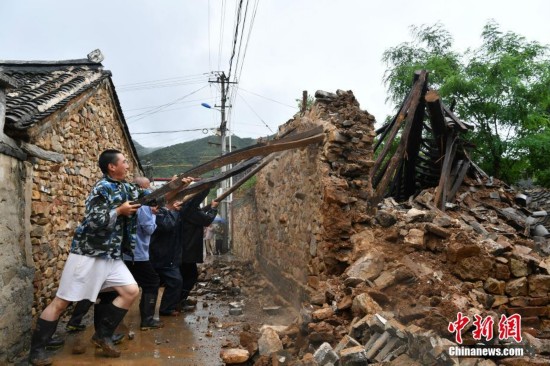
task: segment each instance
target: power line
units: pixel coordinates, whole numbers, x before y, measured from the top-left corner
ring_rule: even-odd
[[[190,129],[178,130],[164,131],[160,131],[140,132],[134,132],[130,134],[135,135],[141,135],[154,134],[171,133],[184,132],[197,131],[201,131],[205,134],[207,134],[209,129],[210,130],[215,130],[215,128],[201,128],[197,129]]]
[[[209,85],[208,84],[182,97],[178,98],[173,101],[152,109],[149,111],[138,114],[127,118],[127,119],[139,117],[137,120],[139,120],[146,117],[146,116],[154,114],[159,112],[165,108],[166,108],[177,103],[182,100],[190,96],[207,87]]]
[[[124,92],[142,90],[158,88],[172,87],[185,85],[189,85],[201,83],[207,80],[206,73],[198,77],[186,78],[188,77],[180,78],[173,78],[156,81],[138,82],[140,83],[127,84],[124,86],[117,86],[117,92]]]
[[[210,0],[208,0],[207,7],[207,13],[208,31],[208,41],[209,59],[209,67],[210,71],[212,69],[211,56],[211,45],[210,26],[211,28],[210,19]]]
[[[254,23],[258,6],[260,0],[256,0],[255,3],[252,16],[252,19],[249,24],[249,27],[247,39],[245,46],[245,48],[242,59],[240,71],[238,72],[239,78],[240,80],[240,75],[242,74],[242,70],[247,51],[248,46]]]
[[[240,0],[237,12],[237,17],[234,36],[233,43],[232,51],[229,64],[229,70],[227,78],[229,81],[231,78],[232,64],[236,49],[236,45],[238,37],[238,32],[239,28],[241,11],[242,7],[243,0]],[[229,84],[226,89],[229,90]]]
[[[199,74],[195,74],[177,77],[174,77],[162,79],[158,79],[140,82],[124,84],[120,84],[119,87],[126,87],[145,84],[154,83],[164,82],[169,81],[182,80],[194,78],[201,76],[204,76],[210,74],[208,73],[201,73]]]
[[[259,115],[250,105],[244,98],[241,94],[237,94],[245,103],[250,109],[262,122],[271,132],[272,134],[273,132],[273,131],[269,126]]]
[[[245,8],[245,11],[242,23],[241,32],[240,36],[238,49],[237,56],[235,63],[235,70],[236,70],[235,74],[234,81],[237,81],[237,77],[236,77],[239,64],[240,57],[242,48],[242,43],[246,22],[248,11],[249,0],[247,0]]]
[[[277,103],[294,109],[298,109],[298,107],[289,105],[279,101],[275,100],[271,98],[267,97],[261,95],[247,90],[241,87],[239,89],[246,92],[254,95],[271,101]]]
[[[218,55],[218,71],[220,68],[222,51],[223,49],[223,36],[224,32],[226,4],[225,0],[222,0],[222,9],[221,13],[220,32],[219,40]]]
[[[196,102],[200,101],[211,100],[215,100],[214,96],[210,98],[203,98],[191,100],[179,103],[177,104],[184,104]],[[124,109],[125,112],[131,111],[147,109],[155,108],[163,105],[155,105],[153,106],[142,107],[138,108]]]

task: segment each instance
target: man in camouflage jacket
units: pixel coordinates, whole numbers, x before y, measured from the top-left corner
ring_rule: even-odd
[[[50,365],[52,361],[45,352],[45,348],[56,329],[60,315],[71,302],[87,299],[94,303],[100,290],[113,289],[119,294],[111,303],[100,303],[95,306],[94,321],[96,331],[92,338],[92,342],[101,348],[107,357],[120,357],[120,352],[114,345],[111,338],[115,329],[121,321],[134,301],[139,295],[139,288],[135,280],[122,260],[122,252],[132,255],[136,240],[136,212],[141,205],[130,203],[145,193],[140,188],[125,181],[129,165],[123,154],[117,150],[105,150],[99,155],[98,165],[105,176],[95,184],[86,202],[86,211],[85,218],[75,232],[69,256],[65,264],[56,296],[39,317],[32,335],[29,360],[32,365]],[[183,178],[183,188],[191,182],[193,178]]]

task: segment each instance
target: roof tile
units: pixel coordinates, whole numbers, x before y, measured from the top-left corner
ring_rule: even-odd
[[[24,130],[56,111],[81,93],[95,86],[100,82],[111,75],[110,72],[103,70],[102,64],[83,60],[72,60],[65,62],[39,62],[35,63],[4,61],[0,61],[0,74],[4,74],[17,82],[16,88],[6,90],[6,129]]]

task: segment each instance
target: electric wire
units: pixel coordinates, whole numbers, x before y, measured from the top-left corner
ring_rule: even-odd
[[[252,107],[241,94],[237,94],[249,108],[260,120],[269,130],[272,133],[274,133],[272,129],[269,126],[261,117]]]
[[[201,101],[202,102],[206,100],[211,101],[209,100],[214,100],[216,99],[212,96],[211,98],[205,98],[195,99],[178,103],[179,104],[186,104],[190,103],[197,102]],[[125,112],[132,111],[147,109],[155,108],[160,106],[162,105],[156,105],[152,106],[142,107],[138,108],[124,109]]]
[[[228,80],[231,80],[231,76],[233,60],[235,55],[237,39],[238,39],[238,33],[241,13],[243,0],[240,0],[239,3],[237,11],[237,16],[235,28],[235,32],[233,40],[233,45],[230,59],[229,64],[229,69],[227,77]],[[229,83],[226,88],[228,92],[229,88]]]
[[[174,78],[167,79],[135,83],[129,84],[125,84],[125,86],[121,86],[117,87],[117,92],[123,92],[158,88],[169,87],[195,84],[205,82],[207,79],[208,72],[199,76],[190,77]]]
[[[221,20],[220,25],[219,48],[218,46],[218,70],[220,70],[222,52],[223,48],[223,40],[224,32],[225,18],[226,4],[225,0],[222,0]]]
[[[212,69],[211,54],[211,39],[210,30],[211,26],[210,19],[210,0],[208,0],[207,7],[207,14],[208,34],[208,41],[209,61],[209,67],[210,71]]]
[[[137,114],[130,117],[127,117],[127,119],[133,118],[137,118],[137,120],[139,120],[146,117],[147,116],[157,113],[162,110],[171,106],[190,96],[207,87],[209,85],[207,84],[200,88],[179,98],[178,98],[173,101],[152,109],[148,111]]]
[[[197,77],[209,74],[210,73],[201,73],[199,74],[195,74],[177,77],[174,77],[162,79],[158,79],[152,80],[133,83],[123,84],[117,85],[120,87],[124,87],[138,85],[152,83],[164,82],[168,81],[184,79],[188,79]]]
[[[239,89],[246,92],[251,94],[265,99],[273,102],[279,104],[286,106],[293,109],[300,109],[296,106],[292,106],[287,104],[273,99],[268,97],[263,96],[254,92],[252,92],[241,87]]]
[[[235,74],[234,81],[237,82],[237,71],[239,68],[239,64],[242,47],[242,42],[244,34],[246,23],[248,11],[249,0],[246,0],[245,10],[244,13],[240,35],[239,43],[236,60],[235,63]]]
[[[141,135],[156,134],[169,133],[186,132],[197,131],[201,131],[204,133],[205,130],[209,130],[214,129],[215,131],[215,128],[200,128],[196,129],[187,129],[177,130],[163,131],[159,131],[139,132],[133,132],[132,135]]]

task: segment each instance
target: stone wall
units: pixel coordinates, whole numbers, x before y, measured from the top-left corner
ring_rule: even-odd
[[[256,257],[258,246],[256,245],[260,236],[260,229],[259,225],[247,225],[242,223],[255,222],[256,213],[257,211],[255,191],[251,189],[243,193],[234,194],[234,199],[231,206],[232,214],[234,218],[232,221],[233,227],[232,229],[234,233],[232,237],[237,238],[237,234],[239,239],[233,242],[232,252],[238,254],[239,258],[249,261],[254,261]],[[236,233],[233,230],[238,229]]]
[[[288,301],[296,305],[309,297],[328,276],[344,270],[349,264],[353,255],[353,247],[349,239],[357,229],[370,221],[367,206],[367,200],[372,190],[368,179],[369,169],[372,164],[372,142],[375,135],[373,127],[374,117],[362,110],[351,92],[338,91],[337,95],[330,93],[319,93],[315,105],[302,116],[298,116],[281,127],[279,135],[293,129],[303,131],[318,125],[324,126],[326,137],[322,144],[284,152],[257,174],[257,182],[253,191],[244,199],[236,199],[233,206],[234,221],[248,225],[236,225],[233,234],[233,252],[240,257],[256,260],[257,265],[278,288]]]
[[[85,209],[85,200],[93,184],[103,176],[96,162],[100,152],[108,148],[115,148],[121,150],[130,162],[131,169],[137,174],[138,166],[127,139],[111,95],[109,83],[105,82],[94,89],[86,93],[70,103],[66,108],[41,122],[30,131],[32,142],[41,148],[64,154],[65,159],[61,164],[37,159],[33,162],[32,177],[32,210],[30,218],[32,225],[31,237],[33,257],[36,269],[34,281],[35,295],[33,315],[39,314],[55,295],[63,267],[69,251],[74,230],[83,217]]]
[[[30,238],[28,234],[28,215],[30,208],[29,200],[30,196],[30,165],[8,156],[0,154],[0,209],[2,213],[0,217],[0,355],[0,364],[10,360],[24,350],[25,344],[23,340],[31,326],[30,310],[32,306],[33,298],[32,283],[34,272],[32,262],[30,244]]]

